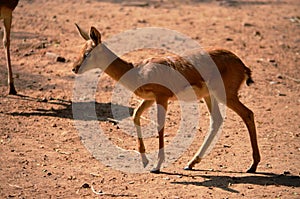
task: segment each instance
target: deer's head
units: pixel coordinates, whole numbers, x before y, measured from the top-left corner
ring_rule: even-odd
[[[76,24],[75,24],[82,38],[86,41],[82,48],[78,57],[74,63],[72,71],[77,74],[77,73],[81,73],[87,70],[82,71],[82,68],[80,72],[79,69],[80,69],[82,64],[84,61],[89,55],[92,50],[100,44],[101,44],[101,35],[99,31],[94,27],[91,27],[90,30],[89,34],[83,30]]]

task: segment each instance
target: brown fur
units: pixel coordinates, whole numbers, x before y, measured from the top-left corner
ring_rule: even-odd
[[[223,81],[225,88],[227,96],[236,95],[242,83],[245,79],[248,86],[253,82],[251,75],[251,70],[247,67],[244,64],[236,55],[229,51],[224,49],[214,49],[207,52],[217,66],[219,71],[222,76]],[[136,67],[140,67],[147,64],[151,63],[155,63],[164,65],[170,67],[179,72],[187,79],[191,86],[196,86],[201,88],[205,86],[205,82],[203,78],[197,69],[188,61],[182,56],[174,55],[175,56],[160,57],[150,58],[143,61],[141,63],[135,64]],[[200,53],[197,51],[193,51],[188,55]],[[149,87],[148,91],[154,85],[147,85],[143,87]],[[155,90],[163,86],[156,85]],[[142,97],[137,90],[136,94]],[[168,90],[166,87],[164,90]]]
[[[253,82],[251,76],[251,72],[237,56],[228,50],[220,49],[208,51],[208,55],[213,61],[217,67],[223,81],[226,95],[226,99],[219,98],[218,89],[211,93],[208,88],[204,79],[213,82],[215,77],[212,71],[212,63],[205,64],[207,55],[200,51],[193,51],[189,52],[183,56],[173,56],[147,59],[137,65],[140,67],[145,66],[144,76],[138,76],[138,78],[143,78],[147,79],[147,75],[151,73],[160,77],[163,70],[159,69],[157,64],[161,64],[169,67],[179,72],[189,83],[194,90],[198,98],[204,98],[211,116],[211,127],[208,135],[214,137],[221,125],[223,121],[218,105],[219,102],[224,103],[241,117],[246,125],[249,133],[252,147],[253,157],[253,163],[248,172],[255,172],[258,164],[260,161],[260,156],[257,142],[256,131],[253,112],[238,100],[238,91],[241,85],[245,80],[248,85]],[[165,158],[164,149],[164,130],[165,118],[168,105],[168,100],[173,99],[174,95],[170,90],[162,85],[152,83],[143,85],[135,90],[134,93],[144,99],[140,105],[135,109],[133,119],[136,127],[138,138],[138,148],[141,155],[142,162],[145,166],[149,163],[145,153],[145,147],[143,142],[140,124],[140,118],[143,112],[155,102],[157,105],[157,115],[159,142],[158,164],[151,172],[158,173]],[[100,50],[97,55],[98,61],[103,63],[94,63],[88,66],[95,67],[104,67],[105,72],[115,80],[120,80],[122,76],[133,68],[132,64],[125,61],[118,57],[104,45],[101,42],[101,34],[93,27],[91,27],[89,39],[88,34],[83,31],[76,25],[82,37],[89,42],[93,41],[94,47],[98,45]],[[191,169],[197,163],[199,163],[203,155],[212,142],[207,140],[188,164],[185,169]],[[76,74],[85,58],[85,53],[91,50],[85,46],[86,50],[83,50],[79,58],[75,63],[73,70]],[[200,66],[200,72],[206,75],[202,77],[192,62],[196,59]],[[105,61],[107,57],[112,57],[116,59],[106,68]],[[181,91],[185,94],[186,87],[180,87]],[[125,80],[134,82],[133,78]],[[168,78],[169,73],[164,76]]]
[[[12,10],[13,11],[16,7],[19,1],[20,0],[0,0],[0,7],[3,6],[4,6]]]

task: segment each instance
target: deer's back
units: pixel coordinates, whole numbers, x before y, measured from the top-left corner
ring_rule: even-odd
[[[145,84],[136,91],[136,95],[146,96],[149,92],[153,98],[157,94],[162,95],[173,96],[173,90],[177,93],[184,91],[189,86],[193,87],[200,98],[208,94],[206,82],[216,81],[216,79],[221,77],[226,91],[226,95],[229,97],[236,94],[241,84],[245,79],[245,72],[247,68],[243,63],[236,55],[229,51],[220,49],[222,50],[212,50],[205,53],[202,51],[191,51],[182,56],[170,56],[146,59],[141,64],[140,62],[137,77],[144,79],[148,79],[144,82],[159,82],[155,85],[153,84]],[[176,75],[177,71],[187,81],[184,81]]]
[[[211,50],[207,52],[202,51],[198,50],[188,52],[182,56],[178,56],[178,55],[162,57],[152,58],[144,60],[141,66],[149,64],[158,64],[162,65],[167,66],[177,71],[192,85],[198,84],[200,82],[208,81],[214,78],[215,71],[218,71],[222,78],[235,77],[237,78],[237,81],[244,81],[244,73],[247,68],[241,60],[236,55],[231,52],[227,50],[221,49],[217,49],[215,50]]]

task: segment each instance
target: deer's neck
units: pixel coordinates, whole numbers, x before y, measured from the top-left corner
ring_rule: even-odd
[[[132,64],[127,62],[119,57],[103,44],[102,45],[102,53],[101,51],[102,56],[100,56],[102,60],[107,60],[107,64],[103,66],[104,68],[101,67],[102,70],[111,77],[115,80],[117,81],[127,72],[133,68],[133,66]]]
[[[125,61],[118,57],[103,71],[107,74],[114,79],[114,80],[119,81],[122,76],[127,72],[133,68],[133,66],[132,64]]]

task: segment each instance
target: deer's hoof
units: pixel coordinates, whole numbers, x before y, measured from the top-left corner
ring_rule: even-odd
[[[10,95],[17,95],[17,92],[14,86],[15,85],[10,86],[8,95],[9,94]]]
[[[188,166],[186,166],[185,165],[184,170],[193,170],[192,167]]]
[[[257,165],[259,164],[253,163],[251,167],[247,170],[247,173],[255,173],[257,168]]]
[[[155,169],[151,169],[150,172],[150,173],[159,174],[160,173],[160,169],[159,169],[153,168]]]
[[[148,165],[149,161],[147,159],[142,161],[144,169],[147,165]]]
[[[149,161],[144,153],[141,154],[141,156],[144,169],[147,165],[148,165]]]
[[[255,173],[256,172],[256,168],[255,167],[251,167],[251,168],[247,170],[247,173]]]

